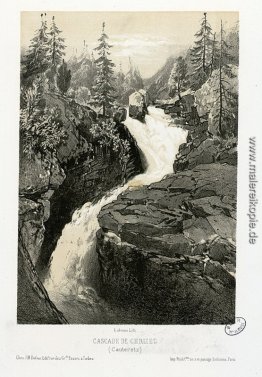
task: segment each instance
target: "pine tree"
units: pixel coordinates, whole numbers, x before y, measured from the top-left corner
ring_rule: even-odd
[[[48,48],[47,44],[48,40],[47,31],[47,23],[42,13],[41,15],[41,25],[39,29],[35,33],[35,37],[31,41],[28,51],[22,64],[24,65],[24,77],[27,78],[32,75],[42,73],[46,70],[48,66],[47,53]]]
[[[212,29],[210,25],[207,20],[207,13],[205,12],[201,22],[200,30],[195,34],[196,39],[194,43],[194,47],[191,50],[191,61],[193,65],[194,69],[194,73],[196,84],[197,86],[201,86],[205,81],[209,72],[210,63],[211,59],[212,41]]]
[[[99,39],[99,45],[95,49],[98,53],[99,57],[95,61],[97,68],[97,73],[94,88],[93,86],[94,94],[94,100],[98,105],[102,107],[102,113],[104,117],[107,111],[112,105],[115,98],[112,93],[115,90],[112,84],[113,78],[113,68],[115,65],[109,58],[111,45],[107,43],[108,37],[105,31],[105,22],[103,22],[102,27],[102,33]]]
[[[48,50],[48,56],[50,65],[56,67],[62,62],[62,59],[65,54],[64,50],[65,50],[64,38],[60,37],[60,35],[62,31],[58,29],[55,22],[55,18],[53,15],[49,33]]]
[[[229,47],[225,40],[225,38],[222,21],[221,20],[220,41],[219,69],[218,84],[218,88],[214,91],[218,93],[218,97],[215,105],[217,110],[215,115],[214,120],[218,122],[218,132],[220,137],[225,138],[231,134],[236,135],[237,131],[238,105],[238,96],[230,90],[228,79],[233,77],[231,66],[227,64],[227,62],[230,56]]]
[[[60,90],[62,94],[65,94],[68,90],[70,86],[71,78],[71,72],[67,67],[67,65],[63,58],[62,64],[58,67],[57,74],[57,86],[59,90]]]

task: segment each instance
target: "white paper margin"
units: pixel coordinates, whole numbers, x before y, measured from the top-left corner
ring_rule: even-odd
[[[0,77],[1,99],[0,103],[1,179],[0,189],[1,193],[0,231],[1,237],[1,270],[0,279],[1,293],[0,373],[2,377],[25,376],[89,376],[93,377],[144,376],[188,376],[192,373],[196,376],[207,377],[224,375],[231,372],[241,377],[262,375],[261,358],[262,312],[261,299],[262,293],[261,274],[262,259],[261,236],[261,195],[257,211],[259,235],[257,246],[250,246],[248,242],[248,137],[257,136],[257,162],[258,188],[261,192],[261,143],[262,81],[261,77],[262,15],[262,5],[259,0],[243,1],[151,1],[132,0],[132,2],[122,1],[82,1],[48,0],[43,1],[29,0],[11,1],[1,2],[1,40]],[[106,346],[93,345],[93,337],[115,337],[114,328],[128,328],[129,326],[71,325],[67,326],[31,325],[16,325],[17,230],[18,182],[18,136],[19,102],[20,14],[22,10],[93,11],[116,10],[140,11],[180,11],[240,11],[240,90],[238,182],[237,257],[237,291],[236,316],[245,317],[247,324],[245,330],[236,336],[226,336],[223,325],[177,326],[130,326],[136,329],[135,337],[157,337],[160,343],[143,354],[109,354]],[[54,355],[88,356],[93,357],[95,361],[60,361],[16,360],[17,355]],[[235,362],[202,362],[170,361],[170,357],[179,356],[218,357],[228,357],[235,358]]]

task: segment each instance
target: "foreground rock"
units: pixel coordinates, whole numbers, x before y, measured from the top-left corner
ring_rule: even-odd
[[[68,322],[63,315],[55,306],[51,301],[35,270],[29,254],[22,240],[19,238],[18,261],[18,283],[17,306],[17,322],[20,324],[64,324]]]
[[[125,307],[134,306],[143,323],[172,323],[181,324],[214,323],[227,323],[234,320],[235,281],[234,277],[235,267],[236,188],[236,168],[227,164],[199,165],[193,169],[171,175],[159,182],[144,188],[129,190],[119,196],[117,201],[103,208],[99,218],[101,229],[98,235],[97,249],[101,265],[102,293],[107,299]]]

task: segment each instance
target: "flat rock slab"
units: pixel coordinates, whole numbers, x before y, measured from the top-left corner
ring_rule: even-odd
[[[113,232],[135,245],[143,245],[146,249],[145,236],[148,241],[152,237],[163,237],[168,234],[177,235],[188,238],[191,242],[191,246],[200,242],[205,242],[217,236],[234,241],[236,224],[235,218],[236,196],[236,169],[233,165],[221,164],[205,164],[186,171],[170,175],[159,182],[136,189],[129,189],[118,197],[116,201],[104,207],[99,216],[99,222],[102,229]],[[171,242],[167,243],[160,239],[161,247],[156,248],[163,253],[163,243],[170,250]],[[180,243],[173,240],[176,248],[176,242],[180,253],[182,249]],[[150,243],[156,245],[155,239]]]

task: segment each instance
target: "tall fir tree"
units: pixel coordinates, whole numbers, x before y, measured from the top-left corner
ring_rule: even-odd
[[[98,40],[100,44],[95,49],[98,53],[99,57],[95,61],[97,69],[97,73],[95,81],[95,84],[93,88],[94,92],[94,100],[98,105],[102,107],[102,113],[104,117],[107,111],[113,104],[115,98],[112,93],[116,90],[115,89],[112,83],[113,79],[113,68],[115,65],[109,58],[111,45],[109,45],[108,41],[108,37],[105,31],[105,22],[103,22],[102,27],[102,32],[101,36]]]
[[[212,35],[212,29],[210,25],[207,20],[207,13],[205,12],[203,17],[201,21],[200,30],[195,34],[196,40],[195,38],[194,46],[191,50],[191,61],[193,65],[194,69],[194,74],[193,72],[194,77],[195,85],[199,87],[205,82],[208,76],[211,59],[212,51],[212,44],[213,40]]]
[[[225,138],[231,135],[236,135],[237,131],[238,109],[238,97],[237,93],[233,92],[230,86],[228,79],[234,77],[232,70],[232,66],[227,64],[228,59],[230,58],[229,45],[226,43],[222,20],[221,21],[220,39],[219,58],[219,65],[218,86],[215,91],[218,95],[215,105],[216,111],[214,119],[217,123],[219,136]]]
[[[64,41],[66,40],[59,35],[63,32],[59,30],[55,22],[55,18],[53,15],[51,24],[49,34],[48,32],[49,37],[48,46],[48,56],[49,62],[51,66],[56,67],[62,63],[63,56],[65,55],[65,46]]]
[[[43,73],[47,69],[48,65],[48,48],[47,23],[45,17],[45,15],[41,14],[41,25],[39,29],[35,33],[35,35],[30,44],[29,49],[26,54],[24,59],[22,60],[23,68],[23,74],[24,78],[28,78],[32,75]]]

